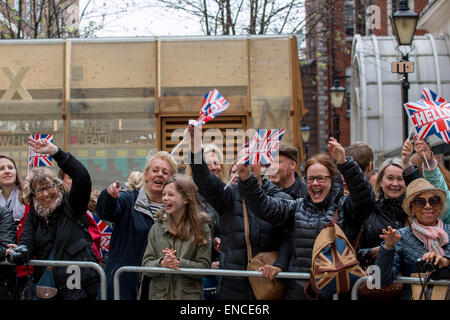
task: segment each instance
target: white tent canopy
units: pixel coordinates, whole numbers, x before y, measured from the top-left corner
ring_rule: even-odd
[[[401,55],[396,49],[397,42],[393,36],[363,36],[355,35],[352,47],[351,127],[351,142],[362,141],[371,145],[374,149],[376,165],[380,164],[386,157],[399,155],[403,143],[402,114],[401,81],[402,76],[391,72],[391,63],[401,59]],[[427,34],[423,36],[416,36],[413,43],[414,47],[409,56],[409,60],[414,62],[414,73],[409,74],[410,87],[409,92],[409,101],[418,101],[424,87],[430,88],[446,100],[450,100],[450,70],[449,39],[442,35],[435,35]],[[440,139],[434,137],[428,140],[432,145],[441,143]],[[407,129],[411,128],[410,122]]]

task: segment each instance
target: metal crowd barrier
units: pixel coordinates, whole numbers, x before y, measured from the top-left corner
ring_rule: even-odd
[[[122,273],[127,272],[137,272],[139,273],[144,272],[181,274],[200,275],[204,276],[208,275],[231,276],[256,277],[262,277],[262,273],[257,271],[243,271],[237,270],[215,269],[202,269],[180,268],[176,270],[168,268],[158,267],[148,267],[128,266],[124,266],[116,270],[113,281],[114,285],[114,300],[120,300],[120,287],[119,278]],[[277,278],[301,279],[307,280],[311,278],[309,273],[281,272],[274,277]]]
[[[364,276],[357,280],[354,284],[351,291],[351,299],[354,300],[358,300],[358,290],[360,286],[370,278],[369,276]],[[416,277],[402,277],[398,276],[393,282],[397,283],[412,284],[421,284],[421,280],[423,283],[423,278],[422,280]],[[430,280],[427,284],[434,285],[444,285],[448,286],[450,284],[450,280]]]
[[[28,263],[29,266],[42,266],[63,267],[67,267],[73,265],[75,265],[81,268],[91,268],[97,271],[100,277],[100,299],[105,301],[107,296],[106,294],[107,290],[106,281],[106,275],[102,267],[98,264],[94,262],[80,261],[55,260],[30,260]],[[16,266],[5,260],[0,262],[0,265],[11,265]]]

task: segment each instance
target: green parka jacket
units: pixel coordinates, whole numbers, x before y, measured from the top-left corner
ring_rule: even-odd
[[[209,226],[206,222],[201,223],[209,242],[199,246],[195,243],[192,231],[189,241],[184,241],[180,239],[175,239],[168,230],[166,221],[163,221],[158,214],[159,221],[152,226],[149,233],[147,246],[142,261],[142,265],[146,267],[160,267],[160,262],[164,257],[163,249],[167,248],[176,250],[176,257],[180,260],[180,264],[179,268],[202,268],[209,269],[211,262],[211,234]],[[149,289],[149,300],[199,300],[203,299],[203,286],[202,275],[192,275],[153,273],[144,273],[151,278]]]

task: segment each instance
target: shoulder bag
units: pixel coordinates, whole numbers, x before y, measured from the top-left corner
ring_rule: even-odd
[[[285,289],[285,284],[277,279],[270,280],[262,277],[249,277],[249,281],[256,299],[259,300],[280,300],[284,299]],[[257,271],[265,265],[272,265],[277,259],[277,251],[265,252],[261,252],[252,258],[252,251],[249,236],[249,227],[248,216],[245,202],[242,197],[242,202],[244,217],[244,227],[247,250],[247,256],[248,260],[247,265],[247,270],[252,271]]]

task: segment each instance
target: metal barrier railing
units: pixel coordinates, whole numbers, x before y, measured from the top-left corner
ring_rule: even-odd
[[[107,290],[106,281],[106,275],[102,267],[98,264],[94,262],[82,261],[53,260],[30,260],[28,263],[29,266],[43,266],[62,267],[66,267],[70,266],[75,265],[81,268],[91,268],[97,271],[100,277],[100,300],[106,300],[106,294]],[[15,266],[15,264],[12,264],[5,260],[4,261],[0,261],[0,265],[10,265]]]
[[[114,285],[114,300],[120,300],[120,287],[119,278],[122,273],[127,272],[137,272],[139,273],[146,272],[174,274],[185,274],[206,276],[207,275],[232,276],[255,277],[262,277],[262,273],[257,271],[225,270],[227,269],[202,269],[180,268],[176,270],[168,268],[158,267],[152,267],[124,266],[116,270],[113,281]],[[280,272],[274,278],[300,279],[310,279],[310,273]]]
[[[358,290],[360,286],[370,278],[369,276],[364,276],[357,280],[354,284],[351,291],[351,299],[354,300],[358,300]],[[421,280],[423,283],[423,278],[422,280],[416,277],[402,277],[398,276],[393,282],[397,283],[412,284],[421,284]],[[430,280],[427,284],[434,285],[446,285],[448,286],[450,284],[450,280]]]

